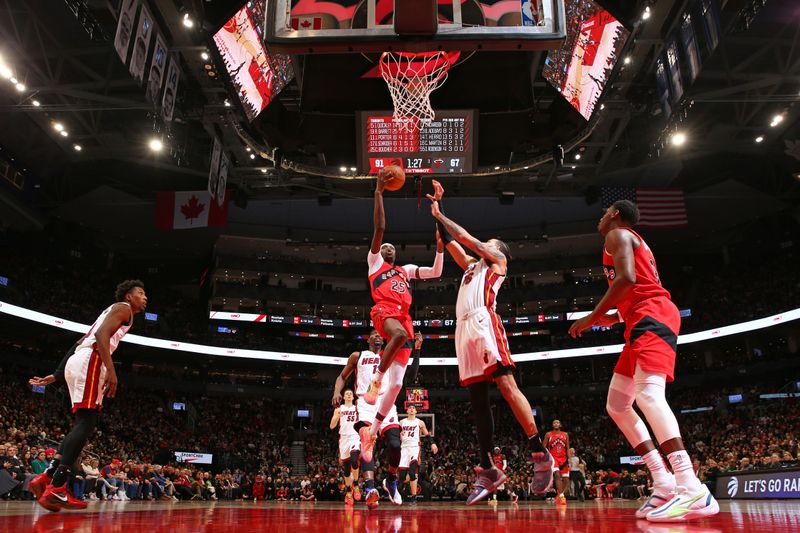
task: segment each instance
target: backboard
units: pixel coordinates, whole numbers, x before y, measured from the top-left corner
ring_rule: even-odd
[[[564,0],[430,0],[437,3],[438,15],[438,29],[435,35],[428,37],[412,37],[397,35],[393,23],[394,2],[403,0],[275,0],[267,3],[265,42],[270,50],[294,54],[405,51],[417,52],[442,50],[453,51],[477,50],[496,51],[521,50],[545,50],[557,48],[566,36]]]

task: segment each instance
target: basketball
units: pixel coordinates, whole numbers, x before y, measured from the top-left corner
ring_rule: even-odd
[[[396,165],[391,165],[381,169],[378,173],[378,179],[384,179],[386,182],[385,189],[391,191],[396,191],[402,188],[404,184],[406,176],[402,168]]]

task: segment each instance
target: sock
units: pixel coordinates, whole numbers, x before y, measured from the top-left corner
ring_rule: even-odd
[[[374,479],[370,478],[365,480],[365,491],[368,492],[374,489],[375,483],[374,484]]]
[[[702,489],[702,485],[693,470],[692,462],[686,450],[678,450],[667,455],[672,467],[676,480],[677,485],[685,488],[691,492],[696,493]]]
[[[381,425],[385,417],[379,413],[376,415],[374,423],[370,425],[370,433],[372,436],[376,436]]]
[[[384,372],[377,370],[374,374],[374,380],[379,383],[381,383],[384,375]]]
[[[53,487],[60,487],[65,485],[67,481],[70,476],[70,471],[68,467],[64,465],[60,465],[56,470],[53,476],[52,483]]]
[[[529,437],[529,440],[531,447],[533,453],[541,453],[545,451],[543,444],[540,437],[537,433]]]
[[[674,490],[675,484],[675,478],[667,469],[662,456],[658,450],[653,449],[642,457],[653,478],[654,486],[654,491],[660,495],[664,495]]]
[[[45,472],[47,476],[52,478],[56,471],[60,465],[60,460],[55,458],[53,459],[52,459],[48,467]]]

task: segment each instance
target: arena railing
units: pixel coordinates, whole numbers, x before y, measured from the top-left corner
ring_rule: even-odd
[[[346,357],[341,357],[231,348],[206,345],[129,334],[124,337],[123,342],[156,348],[223,357],[317,364],[342,365],[346,363]],[[678,345],[690,344],[747,332],[769,328],[800,319],[800,307],[763,318],[679,336]],[[549,351],[512,354],[515,363],[614,354],[620,353],[624,345],[616,344]],[[85,334],[90,326],[0,301],[0,313],[78,333]],[[419,364],[426,366],[457,366],[457,359],[453,357],[422,357]]]

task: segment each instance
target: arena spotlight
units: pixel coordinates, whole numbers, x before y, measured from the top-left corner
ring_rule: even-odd
[[[250,159],[253,160],[256,158],[255,154],[250,153],[252,154],[250,154]]]
[[[627,65],[631,63],[632,61],[632,60],[631,56],[626,56],[624,59],[624,64]]]
[[[149,149],[155,152],[160,152],[163,148],[163,144],[161,140],[157,138],[152,138],[148,143]]]
[[[187,13],[183,15],[182,24],[187,28],[191,28],[194,26],[194,22],[190,17],[188,13]]]
[[[17,78],[12,76],[9,80],[12,84],[17,85],[15,84],[19,83],[19,82]]]
[[[15,86],[18,92],[23,92],[26,90],[26,86],[22,83],[20,82],[15,85]]]
[[[755,140],[756,143],[760,143],[763,142],[764,138],[764,136],[762,135],[760,135],[756,137]]]
[[[2,63],[0,63],[0,76],[5,79],[9,79],[13,77],[13,73],[11,69],[6,65]]]
[[[681,132],[677,132],[671,136],[671,141],[674,146],[680,146],[684,145],[687,140],[687,138],[685,134]]]
[[[267,169],[265,168],[261,168],[260,170],[262,171],[260,172],[266,174],[267,173]]]
[[[39,107],[41,105],[39,101],[35,99],[33,100],[32,101],[32,105],[35,107]]]
[[[784,118],[782,114],[778,114],[773,117],[771,122],[769,126],[774,127],[776,126],[782,122]]]
[[[205,61],[209,60],[209,56],[210,57],[208,53],[204,51],[204,52],[201,53],[201,58]]]
[[[57,131],[59,132],[63,130],[64,128],[63,124],[59,123],[60,122],[57,122],[53,123],[53,128]]]
[[[581,159],[581,157],[582,157],[580,153],[576,153],[574,157],[574,158],[576,161]]]
[[[230,100],[226,98],[224,101],[224,106],[227,107],[231,107],[231,105]]]
[[[356,172],[357,168],[355,167],[350,167],[350,171],[352,172]]]
[[[63,130],[63,128],[60,132],[60,135],[64,137],[68,137],[68,133],[67,130]]]
[[[347,171],[347,167],[343,166],[339,168],[340,172],[345,172]]]
[[[82,146],[78,144],[74,144],[76,145],[73,145],[74,150],[80,152],[82,150]]]
[[[646,7],[642,15],[642,20],[645,21],[649,19],[651,15],[649,6],[647,7]]]

